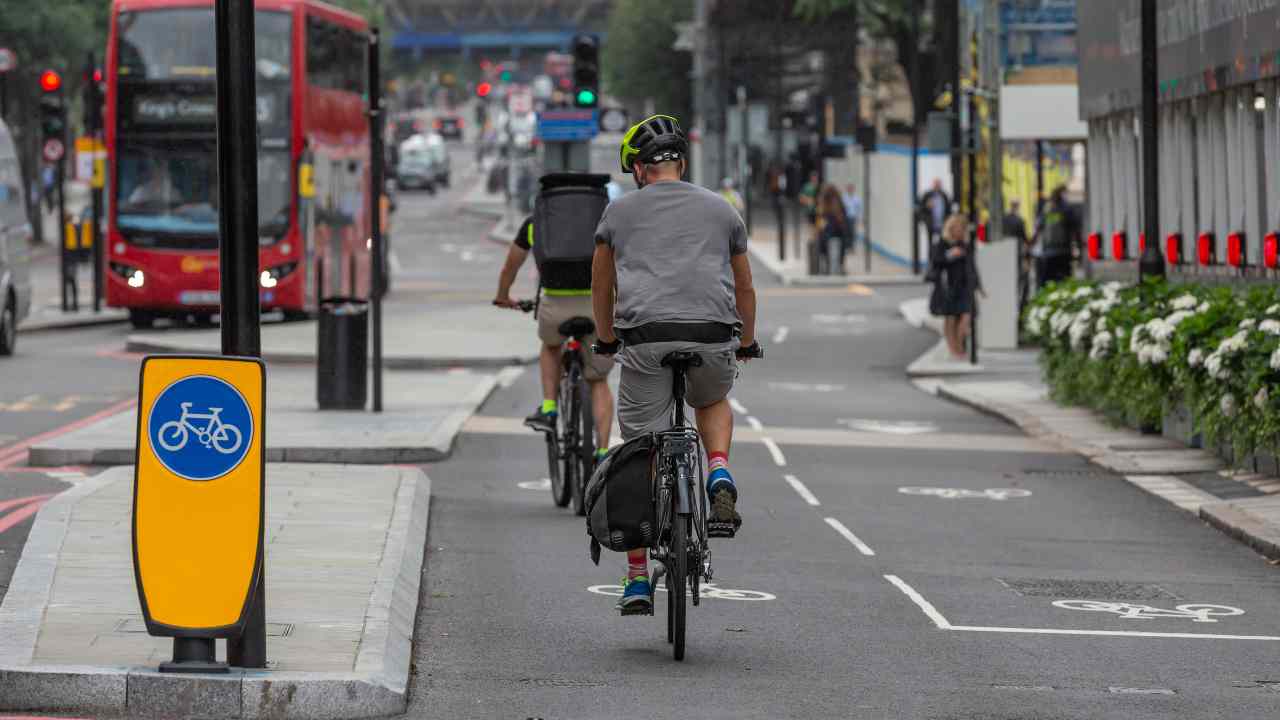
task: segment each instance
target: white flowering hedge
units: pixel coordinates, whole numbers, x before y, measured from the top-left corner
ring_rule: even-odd
[[[1027,338],[1042,347],[1041,361],[1055,401],[1095,408],[1119,422],[1158,428],[1167,408],[1180,401],[1190,408],[1197,426],[1211,443],[1230,441],[1238,459],[1258,450],[1280,455],[1280,394],[1273,388],[1280,379],[1280,290],[1266,286],[1243,292],[1225,287],[1207,287],[1150,282],[1140,285],[1071,281],[1046,287],[1027,307],[1023,325]]]

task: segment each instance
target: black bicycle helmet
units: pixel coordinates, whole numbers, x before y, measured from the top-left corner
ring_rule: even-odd
[[[688,140],[677,119],[667,115],[654,115],[629,128],[622,141],[620,151],[621,171],[632,174],[634,162],[651,163],[682,159],[688,152]]]

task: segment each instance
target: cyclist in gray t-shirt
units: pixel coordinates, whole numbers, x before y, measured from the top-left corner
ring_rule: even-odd
[[[736,508],[738,492],[727,464],[733,429],[733,416],[727,397],[738,372],[735,353],[740,347],[758,355],[755,333],[756,301],[748,258],[746,227],[732,206],[719,195],[681,180],[686,167],[687,139],[675,118],[658,114],[634,126],[622,140],[621,169],[634,175],[639,190],[619,198],[607,208],[597,229],[592,282],[593,308],[601,352],[618,352],[618,337],[622,341],[618,415],[623,440],[669,427],[674,402],[670,370],[660,362],[670,352],[689,351],[700,353],[703,365],[689,368],[686,400],[695,410],[696,423],[708,455],[707,491],[712,504],[708,527],[712,537],[733,537],[742,522]],[[628,552],[628,578],[619,607],[634,611],[650,603],[646,550]]]

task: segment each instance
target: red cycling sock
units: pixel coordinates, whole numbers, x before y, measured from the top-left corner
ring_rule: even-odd
[[[726,452],[716,452],[708,453],[708,473],[720,468],[727,468],[728,462],[728,456]]]
[[[627,553],[628,565],[627,579],[629,580],[641,577],[647,577],[647,555],[644,549],[630,551]]]

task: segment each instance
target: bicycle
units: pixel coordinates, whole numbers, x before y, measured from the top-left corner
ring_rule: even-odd
[[[221,422],[220,414],[223,408],[210,407],[208,413],[196,413],[190,412],[193,402],[181,402],[181,418],[162,424],[157,435],[159,443],[166,451],[178,451],[185,447],[191,433],[195,434],[198,441],[206,448],[211,447],[221,454],[230,454],[238,450],[243,440],[241,431],[236,426]],[[200,428],[191,423],[192,419],[209,421],[204,428]]]
[[[665,581],[667,600],[667,642],[672,645],[674,659],[681,662],[685,657],[687,618],[686,595],[695,607],[700,605],[702,583],[713,580],[708,528],[708,501],[705,485],[706,471],[702,441],[698,431],[686,420],[685,405],[688,369],[703,365],[702,356],[696,352],[679,351],[666,354],[660,365],[672,369],[674,406],[671,429],[656,433],[656,544],[650,551],[650,558],[657,563],[650,588],[650,603],[647,609],[622,613],[653,615],[654,595],[660,581]],[[737,349],[737,358],[743,359],[764,357],[759,344]],[[620,346],[616,341],[613,346],[594,350],[607,349],[615,353]]]
[[[560,325],[558,332],[567,339],[562,346],[562,372],[558,390],[558,412],[557,432],[545,433],[546,437],[552,499],[558,507],[567,507],[572,501],[572,509],[577,516],[585,516],[585,487],[595,468],[596,441],[591,392],[585,378],[584,339],[595,331],[593,320],[585,317],[571,317]],[[529,299],[517,302],[518,309],[526,313],[534,311],[535,303]]]

